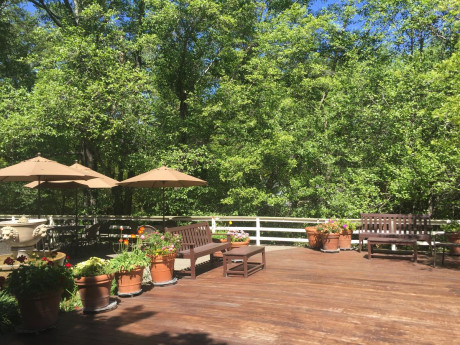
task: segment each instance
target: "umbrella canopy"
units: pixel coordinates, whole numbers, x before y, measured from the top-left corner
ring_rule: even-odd
[[[38,154],[37,157],[30,159],[2,169],[0,169],[0,181],[38,181],[39,183],[42,181],[69,180],[88,180],[94,178],[94,176],[89,175],[52,160],[47,159]],[[41,203],[40,188],[38,188],[38,216],[40,219],[40,205]]]
[[[39,155],[36,157],[2,169],[0,169],[0,181],[45,181],[68,180],[88,180],[96,177],[82,172],[52,160],[47,159]]]
[[[75,189],[75,211],[76,213],[75,222],[78,223],[78,198],[77,189],[85,189],[92,188],[96,189],[108,188],[112,188],[118,185],[118,181],[91,169],[78,163],[76,163],[69,167],[87,175],[95,176],[93,178],[87,181],[79,180],[45,181],[41,182],[36,181],[26,184],[25,187],[32,188],[37,188],[70,189]]]
[[[124,187],[135,187],[158,188],[162,188],[162,198],[163,220],[163,229],[165,225],[165,202],[164,187],[183,187],[202,186],[208,183],[205,181],[164,166],[147,172],[130,178],[118,183],[120,185]]]

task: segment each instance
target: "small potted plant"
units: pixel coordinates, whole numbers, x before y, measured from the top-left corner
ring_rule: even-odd
[[[351,243],[353,231],[355,231],[359,223],[348,221],[343,220],[339,220],[339,225],[341,229],[341,231],[339,235],[339,248],[342,250],[347,250],[351,249]]]
[[[338,219],[334,220],[330,219],[324,223],[317,226],[318,231],[321,233],[322,246],[322,250],[325,251],[335,252],[339,250],[339,237],[342,230],[339,223]]]
[[[17,299],[25,330],[31,330],[35,331],[48,328],[52,326],[57,322],[59,309],[59,305],[62,295],[65,290],[72,291],[73,286],[72,272],[68,263],[64,265],[59,265],[44,257],[41,261],[29,262],[23,255],[16,259],[21,263],[18,269],[13,270],[6,279],[6,290]],[[14,260],[10,258],[9,264],[13,264]]]
[[[163,233],[156,231],[147,235],[146,235],[143,241],[145,247],[144,249],[150,259],[151,266],[150,268],[152,279],[154,283],[164,283],[172,281],[173,279],[174,264],[177,250],[180,246],[182,242],[182,238],[180,234],[174,234],[169,232]]]
[[[441,226],[441,230],[444,231],[445,234],[448,242],[455,243],[460,243],[460,225],[459,221],[455,221],[447,220],[446,224]],[[450,255],[460,255],[460,247],[451,247],[450,250]]]
[[[110,264],[110,260],[107,260],[96,257],[92,257],[87,260],[79,263],[74,266],[73,271],[74,279],[78,289],[82,303],[84,312],[95,312],[104,310],[109,306],[112,281],[114,276],[113,274],[114,270]]]
[[[115,272],[115,278],[117,283],[119,296],[130,295],[135,295],[142,292],[142,281],[144,268],[150,265],[150,259],[142,249],[142,241],[144,237],[142,228],[139,228],[137,236],[133,234],[126,238],[120,237],[120,241],[121,249],[115,257],[110,261],[110,265]],[[134,243],[130,243],[130,240],[134,240]]]

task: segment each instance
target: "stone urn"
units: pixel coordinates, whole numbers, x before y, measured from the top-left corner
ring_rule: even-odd
[[[15,258],[19,257],[17,252],[21,251],[21,255],[26,255],[26,252],[33,250],[35,245],[44,237],[47,235],[48,228],[45,224],[48,219],[29,219],[25,217],[21,217],[19,220],[15,220],[0,222],[0,232],[2,241],[11,246],[11,250]]]

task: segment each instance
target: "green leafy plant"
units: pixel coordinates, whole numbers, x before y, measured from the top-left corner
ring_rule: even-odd
[[[135,249],[131,251],[123,251],[117,255],[117,256],[110,260],[110,265],[113,270],[117,272],[126,271],[130,271],[130,270],[148,266],[150,262],[150,258],[146,254],[146,253],[138,249]]]
[[[110,265],[115,272],[128,271],[138,268],[148,266],[150,262],[150,259],[143,250],[143,241],[145,237],[143,233],[145,229],[143,227],[139,228],[137,236],[136,234],[122,236],[123,227],[120,227],[120,237],[118,245],[118,255],[113,258],[110,262]]]
[[[6,280],[6,290],[12,295],[16,297],[22,297],[39,294],[49,291],[55,291],[60,289],[69,290],[73,289],[73,284],[72,271],[69,263],[62,266],[55,263],[47,258],[44,257],[41,261],[20,264],[20,268],[13,270]]]
[[[357,222],[348,221],[341,219],[337,221],[342,230],[341,233],[342,233],[346,234],[351,233],[355,230],[356,230],[359,225],[359,223]]]
[[[457,220],[451,221],[452,220],[447,220],[446,224],[441,226],[440,229],[445,232],[460,232],[460,221],[455,221]]]
[[[328,221],[324,223],[317,226],[318,231],[322,233],[334,233],[338,234],[342,232],[343,230],[338,219],[332,220],[333,219],[329,219]]]
[[[16,298],[4,290],[0,292],[0,334],[5,333],[14,329],[15,325],[19,324],[20,320],[21,320],[17,302]]]
[[[73,269],[73,275],[78,278],[94,276],[114,273],[114,269],[110,266],[110,260],[107,260],[96,257],[92,257],[87,260],[76,264]]]
[[[145,250],[147,254],[155,256],[162,255],[166,255],[170,254],[175,253],[180,246],[182,242],[182,237],[180,234],[166,233],[161,233],[157,230],[155,233],[151,234],[145,236],[143,243],[145,246]]]

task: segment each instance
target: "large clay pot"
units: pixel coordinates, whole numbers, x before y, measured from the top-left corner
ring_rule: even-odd
[[[106,308],[109,304],[110,300],[110,296],[112,281],[114,276],[112,273],[107,275],[101,275],[90,277],[82,277],[79,279],[75,278],[75,282],[78,287],[80,296],[83,306],[83,310],[92,312],[100,310]]]
[[[447,240],[452,243],[460,243],[460,233],[456,232],[452,232],[450,233],[446,232]],[[460,247],[451,247],[450,250],[450,255],[460,255]]]
[[[340,233],[339,240],[339,248],[342,249],[351,249],[352,232],[348,231],[342,231],[344,232]]]
[[[129,294],[134,294],[142,292],[142,283],[144,267],[140,268],[131,270],[132,271],[124,271],[115,273],[116,278],[118,287],[118,295]]]
[[[320,249],[322,246],[321,233],[317,230],[316,226],[310,226],[312,227],[307,227],[305,228],[307,235],[307,236],[309,243],[310,248],[315,249]]]
[[[339,234],[333,233],[323,233],[321,237],[322,241],[323,250],[328,251],[337,251],[339,248]]]
[[[51,291],[36,295],[24,297],[17,297],[19,307],[23,322],[24,330],[41,330],[49,328],[54,325],[55,325],[58,319],[60,301],[63,290],[61,289],[55,291]]]
[[[151,260],[151,265],[150,269],[153,282],[156,283],[161,283],[170,281],[173,279],[174,265],[176,253],[171,254],[156,256],[150,256]]]

